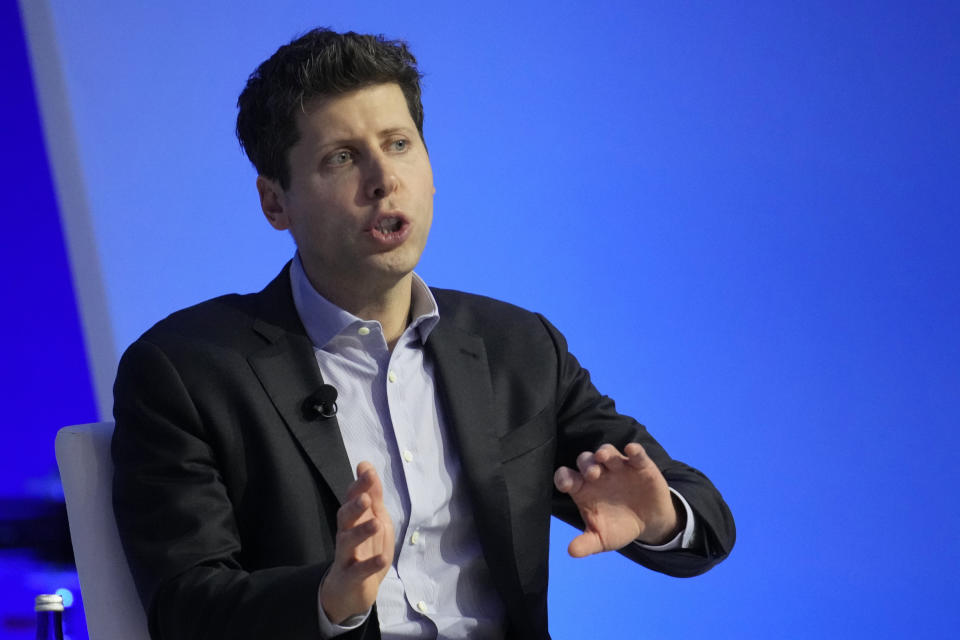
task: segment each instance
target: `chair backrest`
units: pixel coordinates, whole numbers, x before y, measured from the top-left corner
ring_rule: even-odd
[[[89,634],[92,640],[149,640],[147,621],[122,549],[112,508],[112,464],[110,444],[114,426],[113,421],[65,427],[56,436],[56,455],[62,482],[75,558],[78,572]]]

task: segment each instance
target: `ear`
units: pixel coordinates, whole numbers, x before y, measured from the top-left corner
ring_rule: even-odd
[[[286,203],[285,194],[278,181],[258,175],[255,183],[259,194],[262,211],[273,228],[279,230],[285,230],[289,228],[291,223],[285,207]]]

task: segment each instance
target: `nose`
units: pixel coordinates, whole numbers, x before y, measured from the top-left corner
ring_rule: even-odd
[[[371,157],[368,172],[365,189],[367,197],[374,200],[382,199],[393,193],[397,189],[398,183],[397,177],[389,158],[383,155],[378,154]]]

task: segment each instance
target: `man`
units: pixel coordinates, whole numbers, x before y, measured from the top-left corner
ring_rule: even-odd
[[[487,298],[428,288],[414,273],[431,225],[434,185],[422,133],[423,115],[415,60],[402,42],[317,29],[281,48],[253,73],[239,100],[238,137],[256,169],[261,208],[274,229],[290,231],[298,248],[293,261],[259,294],[218,298],[171,315],[130,346],[121,362],[115,389],[115,508],[118,524],[154,638],[547,638],[547,548],[551,512],[586,530],[568,548],[575,557],[613,549],[651,568],[681,577],[701,573],[728,555],[734,539],[733,519],[719,494],[702,474],[670,458],[640,424],[615,412],[612,402],[597,392],[555,328],[535,314]]]

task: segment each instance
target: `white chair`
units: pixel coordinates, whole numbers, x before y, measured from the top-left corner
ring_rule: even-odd
[[[110,444],[114,426],[113,421],[66,427],[58,431],[55,444],[56,455],[61,477],[89,635],[92,640],[149,640],[147,621],[121,546],[112,508],[112,464]]]

